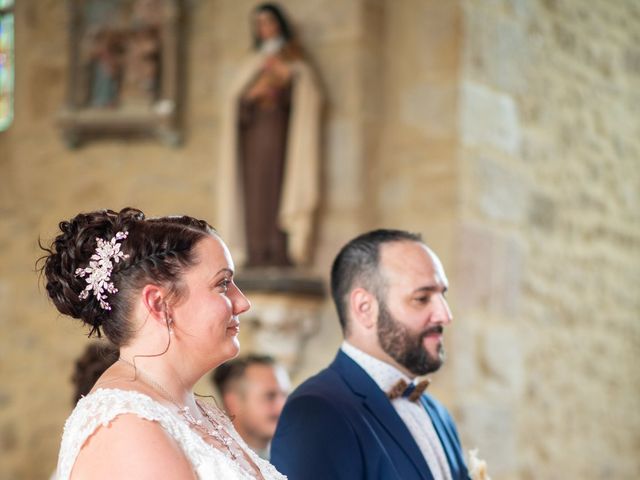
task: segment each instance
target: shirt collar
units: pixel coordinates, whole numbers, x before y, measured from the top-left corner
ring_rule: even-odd
[[[414,380],[410,378],[393,366],[366,353],[344,340],[341,346],[341,350],[361,367],[374,381],[378,385],[380,389],[386,392],[392,387],[401,379],[405,380],[409,385]]]

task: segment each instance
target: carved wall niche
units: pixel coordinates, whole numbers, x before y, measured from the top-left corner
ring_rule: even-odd
[[[243,352],[254,352],[270,355],[278,360],[294,377],[301,365],[306,342],[319,330],[325,296],[322,280],[298,271],[275,268],[240,270],[236,279],[238,285],[251,301],[251,309],[241,316],[241,343]]]
[[[152,135],[173,146],[180,144],[180,134],[178,128],[179,96],[179,72],[183,7],[181,0],[68,0],[69,18],[69,78],[66,104],[59,115],[58,121],[68,146],[75,147],[84,140],[100,136],[113,136],[124,137]]]

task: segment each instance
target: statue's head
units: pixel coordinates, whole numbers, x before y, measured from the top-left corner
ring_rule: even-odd
[[[254,41],[254,48],[258,49],[264,41],[280,38],[285,42],[289,42],[293,36],[293,31],[281,7],[274,3],[264,3],[257,6],[253,11],[251,17],[252,29]]]

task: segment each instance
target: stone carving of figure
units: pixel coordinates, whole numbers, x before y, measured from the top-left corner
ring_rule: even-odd
[[[112,107],[118,104],[122,72],[123,45],[121,33],[113,29],[102,27],[89,34],[88,71],[89,84],[88,95],[88,105],[94,107]]]
[[[158,28],[152,25],[139,24],[133,27],[129,33],[128,38],[125,59],[123,82],[121,97],[123,103],[151,105],[158,97],[161,62],[161,44]]]
[[[222,126],[222,138],[219,175],[219,225],[236,257],[248,267],[301,265],[309,259],[313,217],[318,202],[320,115],[321,95],[314,75],[294,37],[292,29],[279,6],[272,4],[261,4],[254,10],[251,16],[255,51],[239,71],[227,97]]]

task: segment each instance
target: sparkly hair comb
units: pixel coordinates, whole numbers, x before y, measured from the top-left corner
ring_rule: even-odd
[[[75,272],[75,276],[84,278],[86,276],[87,287],[79,294],[79,299],[87,299],[90,292],[99,300],[101,308],[105,310],[111,310],[111,306],[106,300],[108,293],[115,294],[118,290],[111,280],[111,276],[114,264],[129,257],[121,251],[121,244],[117,243],[123,240],[128,236],[128,232],[118,231],[110,241],[106,241],[98,237],[96,239],[97,245],[94,254],[90,257],[90,261],[88,266],[84,268],[77,268]]]

